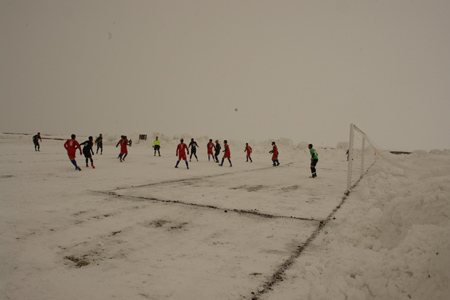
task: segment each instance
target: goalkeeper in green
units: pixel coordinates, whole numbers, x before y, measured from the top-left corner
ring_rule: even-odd
[[[308,147],[309,151],[310,149],[311,159],[311,165],[310,167],[312,175],[310,178],[314,178],[317,177],[316,171],[316,167],[318,160],[318,155],[315,149],[314,149],[312,144],[309,144]]]

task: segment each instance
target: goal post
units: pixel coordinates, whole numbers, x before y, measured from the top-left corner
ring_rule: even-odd
[[[350,124],[350,132],[348,153],[347,154],[348,162],[347,191],[350,191],[359,181],[373,164],[376,159],[376,150],[375,146],[371,143],[366,134],[354,124]]]

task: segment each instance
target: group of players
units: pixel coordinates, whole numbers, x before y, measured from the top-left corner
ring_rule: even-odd
[[[187,169],[189,169],[189,165],[187,161],[186,153],[189,154],[189,148],[191,149],[190,157],[190,161],[191,161],[193,154],[198,162],[198,159],[196,154],[196,150],[198,145],[192,137],[190,144],[189,142],[189,147],[185,144],[184,139],[180,139],[180,142],[177,147],[176,152],[176,156],[178,156],[178,160],[174,168],[178,168],[178,165],[181,160],[184,160],[186,165]],[[217,163],[219,163],[219,155],[221,150],[221,146],[218,140],[215,141],[215,146],[211,138],[207,145],[208,162],[212,159]],[[224,155],[221,162],[218,166],[222,166],[226,158],[232,168],[231,156],[231,152],[227,140],[224,140]],[[247,146],[245,150],[243,150],[247,152],[247,162],[250,157],[250,161],[252,161],[250,156],[251,154],[251,148],[247,142]]]
[[[88,140],[80,144],[76,140],[76,135],[72,133],[71,138],[64,143],[64,147],[67,151],[69,159],[75,167],[75,169],[81,171],[75,159],[77,148],[85,157],[86,163],[86,167],[89,167],[89,160],[92,168],[95,168],[92,156],[94,155],[93,146],[97,144],[97,155],[100,149],[100,155],[103,151],[103,138],[101,133],[95,140],[90,136]],[[186,154],[189,154],[189,148],[191,149],[190,156],[190,162],[193,155],[197,161],[196,149],[199,147],[192,137],[190,144],[186,145],[183,138],[181,138],[176,150],[176,155],[178,159],[174,168],[178,168],[179,161],[184,160],[188,170],[189,166]],[[217,163],[219,163],[219,155],[222,147],[217,139],[214,144],[211,138],[207,145],[208,162],[211,158]],[[128,154],[128,146],[132,146],[132,141],[127,139],[127,136],[122,136],[116,146],[117,148],[120,144],[120,152],[118,157],[122,163]],[[318,162],[318,155],[312,144],[308,145],[311,156],[311,178],[317,177],[316,170],[316,166]],[[219,166],[222,166],[226,158],[232,168],[231,153],[227,140],[224,140],[223,145],[224,149],[223,151],[224,155]],[[278,157],[279,152],[275,142],[272,142],[273,149],[271,150],[273,166],[279,166],[280,164]],[[40,151],[39,140],[42,141],[39,131],[37,135],[33,136],[33,140],[35,147],[35,151]],[[153,143],[154,153],[155,157],[157,152],[160,157],[160,141],[157,136]],[[252,149],[247,142],[245,149],[247,162],[252,162],[251,154]],[[83,151],[80,149],[83,145]]]

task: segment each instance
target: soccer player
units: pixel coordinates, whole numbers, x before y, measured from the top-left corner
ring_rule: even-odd
[[[276,145],[275,142],[272,142],[273,149],[268,153],[272,153],[272,156],[273,166],[279,166],[280,164],[278,160],[278,155],[279,153]]]
[[[176,156],[178,156],[179,157],[177,162],[175,168],[178,168],[178,165],[182,158],[185,161],[187,169],[189,169],[189,166],[187,161],[186,152],[187,150],[187,154],[189,154],[189,150],[187,146],[184,142],[184,139],[182,139],[181,138],[180,143],[177,147],[176,152]]]
[[[249,158],[251,163],[252,161],[251,157],[252,149],[248,144],[247,142],[246,145],[244,152],[247,152],[246,157],[247,160],[245,161],[248,162],[249,160]]]
[[[96,142],[97,148],[96,153],[98,154],[99,149],[101,149],[101,153],[100,153],[102,156],[103,148],[103,139],[102,134],[98,134],[100,135],[95,139],[95,144]]]
[[[119,146],[124,138],[124,135],[122,135],[120,140],[119,141],[116,145],[116,148]],[[120,153],[121,154],[120,152],[117,158],[121,158],[121,157]]]
[[[37,134],[33,136],[33,142],[35,147],[35,151],[40,151],[40,148],[39,139],[42,143],[42,139],[40,135],[40,132],[37,133]]]
[[[94,137],[90,136],[87,141],[84,142],[80,144],[80,146],[82,145],[84,146],[82,151],[85,157],[86,161],[86,167],[88,167],[88,161],[90,158],[92,168],[94,168],[95,170],[95,166],[93,164],[93,160],[92,156],[94,155],[93,146],[93,138]]]
[[[230,167],[232,167],[232,164],[230,159],[231,157],[231,155],[228,143],[227,144],[227,140],[224,140],[224,156],[223,156],[221,164],[219,164],[219,166],[223,166],[223,161],[224,163],[225,158],[227,158],[230,164]]]
[[[158,136],[156,136],[156,138],[153,143],[154,152],[154,156],[156,156],[156,152],[158,151],[158,155],[161,156],[160,153],[160,139],[159,141]]]
[[[214,146],[214,142],[213,144],[212,139],[210,139],[208,144],[207,145],[207,151],[208,157],[208,161],[210,161],[210,156],[212,156],[214,161],[214,157],[213,150],[215,148]]]
[[[128,153],[127,147],[128,145],[131,146],[132,141],[127,139],[127,136],[122,136],[121,141],[120,139],[116,146],[117,148],[120,143],[121,149],[120,153],[118,157],[119,159],[120,157],[120,162],[123,162],[125,159]]]
[[[318,162],[318,155],[315,149],[314,149],[312,144],[309,144],[308,147],[309,151],[310,149],[311,159],[311,165],[310,167],[312,175],[310,178],[314,178],[317,177],[316,170],[316,166]]]
[[[221,147],[218,140],[216,140],[215,143],[216,143],[215,148],[215,160],[217,164],[219,162],[218,157],[218,156],[220,153]]]
[[[76,140],[76,136],[77,135],[73,134],[71,135],[71,139],[69,139],[65,142],[64,147],[67,151],[68,156],[70,160],[75,167],[75,169],[81,171],[81,168],[79,167],[78,166],[75,159],[76,155],[76,149],[79,149],[80,153],[80,155],[82,154],[80,145],[79,144]]]
[[[197,160],[198,162],[198,159],[196,153],[196,149],[198,146],[198,145],[194,140],[194,138],[191,138],[191,142],[189,144],[190,149],[191,147],[190,162],[193,154]]]

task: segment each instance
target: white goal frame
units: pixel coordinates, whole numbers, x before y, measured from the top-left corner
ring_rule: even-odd
[[[347,192],[349,192],[364,175],[366,171],[365,169],[365,165],[366,141],[367,141],[369,145],[373,148],[376,154],[376,148],[370,141],[365,133],[355,125],[352,123],[350,126],[350,136],[349,140],[348,159],[348,163],[347,186]],[[355,150],[361,151],[360,168],[360,172],[359,176],[356,180],[356,182],[352,187],[352,179],[354,174],[353,173],[353,165],[355,157]],[[361,149],[355,149],[354,146],[355,132],[359,133],[362,139],[361,144]]]

